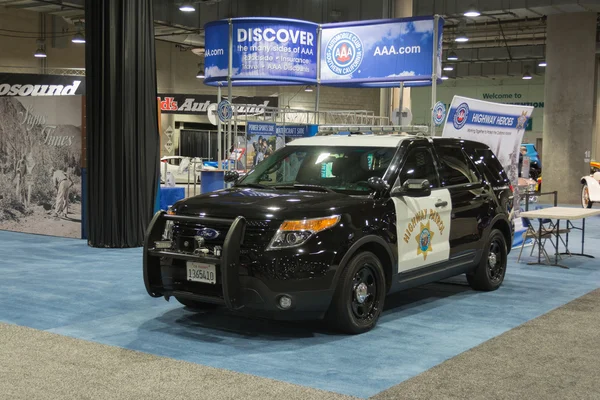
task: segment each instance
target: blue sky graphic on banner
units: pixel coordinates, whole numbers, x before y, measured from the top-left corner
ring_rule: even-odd
[[[227,21],[216,21],[218,22],[206,24],[205,39],[205,81],[221,78],[226,81],[228,72],[228,47],[229,27]]]
[[[261,81],[256,84],[281,84],[283,80],[288,84],[312,84],[316,83],[317,67],[317,24],[303,21],[271,18],[238,18],[233,20],[233,45],[232,76],[235,80],[234,84],[251,84],[251,81]],[[229,28],[228,21],[218,21],[206,25],[207,53],[218,55],[207,57],[205,65],[207,83],[217,80],[226,81]],[[219,54],[226,54],[223,58]]]
[[[434,17],[420,17],[392,20],[329,24],[323,25],[321,47],[321,80],[323,84],[342,84],[366,82],[396,82],[408,80],[430,80],[432,73],[432,62],[434,47],[439,49],[439,41],[434,45]],[[442,19],[439,26],[443,26]]]

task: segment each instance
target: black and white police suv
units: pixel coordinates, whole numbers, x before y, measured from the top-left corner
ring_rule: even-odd
[[[154,297],[173,297],[192,310],[223,306],[235,311],[278,319],[306,319],[325,318],[335,327],[347,333],[362,333],[373,328],[382,312],[386,294],[465,273],[472,289],[487,291],[496,290],[503,282],[514,230],[509,215],[513,194],[507,175],[491,150],[484,144],[463,140],[431,137],[405,131],[424,130],[413,127],[401,129],[404,133],[339,135],[331,133],[345,128],[326,127],[316,137],[295,140],[260,163],[242,178],[234,171],[226,173],[226,180],[233,183],[233,187],[179,201],[167,212],[157,212],[148,229],[144,249],[144,279],[147,292]]]

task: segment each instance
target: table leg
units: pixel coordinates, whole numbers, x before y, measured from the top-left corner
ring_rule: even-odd
[[[570,230],[573,226],[572,222],[569,220],[567,220],[566,240],[565,245],[566,248],[565,251],[567,253],[569,252],[568,248],[569,242],[569,232]]]
[[[538,241],[538,263],[541,263],[541,251],[542,241],[541,243],[542,235],[542,223],[540,218],[539,220]]]
[[[586,219],[584,218],[583,217],[582,224],[582,241],[581,254],[585,254],[584,251],[584,247],[585,229],[585,223]]]
[[[557,220],[556,229],[556,233],[555,252],[555,264],[558,264],[559,248],[559,243],[560,237],[559,239],[560,224],[560,220]]]
[[[535,262],[528,263],[528,265],[547,265],[554,266],[566,269],[569,269],[569,267],[562,265],[558,263],[558,248],[559,232],[560,220],[557,220],[556,229],[556,244],[554,245],[555,249],[555,262],[552,264],[548,256],[547,258],[548,264],[541,262],[542,242],[541,243],[542,233],[542,221],[543,220],[539,219],[538,242],[538,259],[537,263]]]
[[[559,253],[562,255],[576,256],[580,256],[590,258],[595,258],[594,256],[587,254],[584,253],[585,231],[585,218],[583,218],[582,221],[582,227],[580,228],[575,228],[574,224],[571,222],[568,226],[569,228],[574,229],[580,230],[582,234],[581,245],[581,253],[571,253],[568,251],[568,245],[566,251],[567,252]],[[567,233],[567,239],[568,237],[568,231]],[[568,240],[566,243],[568,244]]]

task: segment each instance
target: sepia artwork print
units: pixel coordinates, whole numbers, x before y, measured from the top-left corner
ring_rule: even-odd
[[[82,109],[80,96],[63,96],[57,97],[0,97],[0,229],[21,232],[77,238],[81,238],[81,205],[82,201],[81,162],[82,147],[81,136],[81,115]]]

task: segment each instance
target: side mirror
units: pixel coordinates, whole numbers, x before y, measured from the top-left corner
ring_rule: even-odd
[[[227,183],[233,182],[237,181],[240,177],[240,175],[237,171],[233,170],[229,170],[231,171],[226,171],[224,175],[224,181]]]
[[[374,177],[370,177],[367,182],[370,188],[377,191],[382,191],[386,190],[390,187],[389,186],[385,180],[381,177],[375,176]]]
[[[417,197],[428,197],[431,193],[431,189],[429,180],[413,179],[407,179],[402,186],[398,186],[393,189],[390,196],[398,197],[402,196]]]

